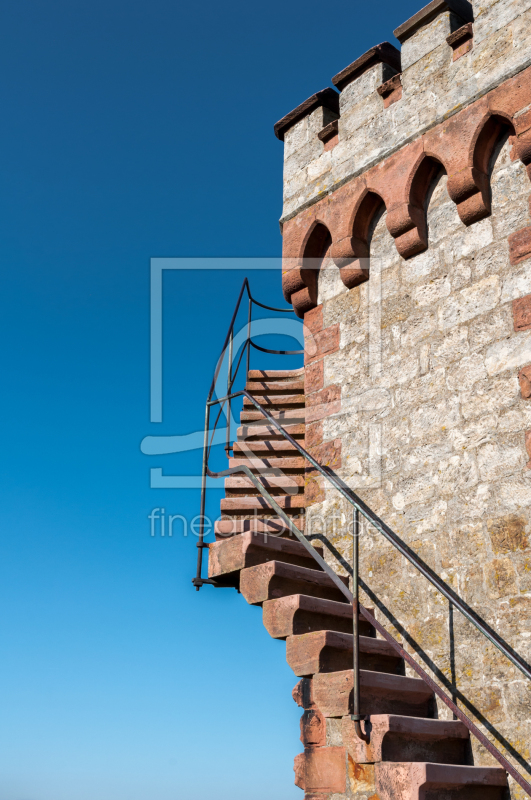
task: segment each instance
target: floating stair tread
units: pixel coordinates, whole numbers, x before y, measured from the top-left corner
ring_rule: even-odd
[[[361,709],[363,714],[388,713],[419,717],[428,716],[428,706],[433,697],[432,691],[421,679],[361,669],[360,674],[361,700]],[[350,669],[336,672],[315,674],[311,681],[313,698],[316,705],[325,717],[342,717],[351,713],[350,703],[353,689],[353,671]]]
[[[221,512],[224,514],[231,514],[240,513],[244,514],[251,513],[255,510],[271,514],[276,514],[276,511],[262,495],[257,496],[231,497],[221,498]],[[292,495],[279,495],[274,497],[275,501],[280,508],[285,511],[297,511],[306,507],[306,502],[304,494]]]
[[[459,721],[434,719],[388,714],[370,715],[371,730],[369,743],[364,742],[357,737],[353,721],[347,716],[342,719],[342,739],[356,763],[400,762],[425,761],[428,757],[430,763],[456,764],[461,765],[465,763],[470,735],[465,725]]]
[[[377,793],[381,800],[407,800],[423,796],[426,791],[430,791],[430,798],[440,798],[445,800],[448,796],[446,791],[439,795],[436,790],[458,790],[467,787],[498,787],[500,792],[486,795],[489,799],[495,796],[502,798],[507,784],[507,777],[503,768],[440,764],[428,762],[382,762],[377,764],[375,772]]]
[[[267,600],[294,594],[305,594],[315,597],[320,597],[341,602],[347,602],[346,598],[330,577],[323,571],[287,564],[277,561],[242,570],[240,577],[240,590],[249,604],[260,604]],[[348,578],[339,579],[347,586]]]
[[[289,665],[298,676],[307,676],[319,673],[342,671],[352,663],[353,643],[353,635],[348,633],[326,630],[288,637],[286,644],[286,656]],[[373,669],[380,672],[389,672],[396,674],[398,667],[403,665],[403,660],[391,646],[385,640],[361,636],[359,638],[361,667],[365,669]]]
[[[250,370],[247,374],[247,381],[273,381],[299,378],[304,375],[306,368],[302,367],[294,370]]]
[[[260,395],[269,393],[298,394],[304,395],[305,389],[304,380],[295,380],[285,379],[287,380],[267,381],[257,381],[247,382],[245,388],[247,392],[252,395]]]
[[[251,437],[264,440],[273,438],[285,440],[283,435],[273,424],[267,425],[246,425],[242,426],[237,429],[237,438],[240,440],[249,440]],[[280,419],[279,422],[287,433],[293,437],[304,437],[305,433],[305,425],[301,423],[290,423],[284,424]],[[290,443],[286,442],[286,445]]]
[[[274,469],[285,470],[295,470],[304,471],[307,463],[303,457],[296,458],[284,457],[273,457],[269,458],[229,458],[229,467],[245,466],[252,471],[265,471]]]
[[[263,602],[263,623],[269,633],[273,638],[282,639],[292,636],[319,630],[336,630],[346,632],[352,631],[353,619],[353,612],[351,604],[323,599],[300,594]],[[375,630],[360,615],[360,634],[367,636],[375,636]]]
[[[284,452],[296,455],[300,452],[295,445],[293,445],[282,437],[282,441],[273,440],[271,441],[253,441],[248,443],[244,441],[235,441],[233,447],[234,453],[241,453],[248,457],[252,455],[263,457],[267,454],[278,456],[278,452]],[[302,455],[298,457],[304,458]]]
[[[304,477],[300,476],[257,476],[257,478],[267,491],[277,490],[285,490],[287,493],[294,494],[298,492],[300,487],[304,487],[305,483]],[[259,492],[254,483],[248,476],[232,476],[225,479],[225,490],[236,491],[246,491]]]
[[[281,423],[292,424],[299,424],[305,422],[305,413],[306,409],[303,407],[290,409],[274,409],[268,410],[269,415]],[[260,427],[264,422],[267,423],[267,420],[261,412],[257,410],[244,410],[240,414],[240,419],[241,423],[246,423],[251,427]]]
[[[214,525],[215,535],[223,540],[241,533],[249,532],[267,533],[273,536],[279,536],[288,535],[295,540],[295,535],[293,535],[282,519],[278,517],[273,517],[261,518],[257,517],[252,519],[227,519],[217,520]],[[292,524],[297,528],[302,531],[304,530],[305,522],[304,518],[296,517],[292,519]]]
[[[270,535],[247,532],[223,541],[216,542],[209,544],[209,578],[217,578],[224,575],[231,575],[244,569],[275,560],[309,567],[315,569],[320,569],[318,565],[302,543],[295,539],[278,538]],[[322,547],[318,551],[322,556]]]
[[[273,395],[263,394],[258,399],[259,403],[267,408],[269,406],[304,406],[305,402],[305,394],[279,394]],[[251,400],[244,396],[243,404],[245,409],[246,407],[255,408],[255,407]]]

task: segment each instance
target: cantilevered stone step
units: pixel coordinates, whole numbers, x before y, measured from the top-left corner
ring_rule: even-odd
[[[269,456],[282,457],[286,456],[291,457],[301,457],[297,448],[282,437],[281,440],[255,440],[248,442],[242,440],[234,442],[233,447],[234,455],[241,455],[247,457],[255,457],[265,458]]]
[[[279,538],[264,534],[257,534],[248,532],[223,541],[216,542],[209,545],[208,576],[227,586],[239,587],[239,574],[241,570],[275,560],[281,562],[298,565],[320,570],[319,566],[313,557],[299,541],[295,539]],[[319,552],[322,556],[322,548],[317,548]]]
[[[286,380],[268,381],[248,381],[245,387],[248,392],[252,395],[276,394],[280,393],[284,394],[303,395],[305,390],[304,384],[304,380],[296,380],[284,379]]]
[[[392,763],[384,762],[376,765],[375,772],[377,794],[381,800],[437,800],[491,800],[503,800],[507,786],[507,777],[503,768],[448,765],[427,762],[407,763]]]
[[[304,423],[305,419],[305,407],[300,407],[285,410],[275,408],[268,409],[269,415],[280,422],[283,426]],[[245,423],[252,427],[261,427],[267,421],[263,414],[258,410],[244,410],[240,414],[240,420],[242,424]]]
[[[283,434],[272,424],[264,425],[246,425],[242,426],[237,429],[237,437],[240,441],[265,440],[285,440]],[[305,432],[305,424],[295,424],[285,423],[279,419],[279,423],[289,435],[298,440],[304,438]],[[304,442],[299,443],[304,447]]]
[[[265,394],[265,393],[259,396],[259,403],[267,408],[270,406],[275,407],[284,407],[288,408],[295,407],[304,407],[305,401],[305,394]],[[255,407],[251,400],[244,396],[243,404],[245,409],[253,409]]]
[[[338,672],[347,669],[352,665],[353,653],[353,635],[334,631],[318,631],[310,633],[288,637],[286,643],[286,661],[298,677],[305,677],[320,673]],[[395,674],[404,674],[404,661],[385,640],[360,636],[360,665],[362,669]]]
[[[427,685],[420,679],[386,673],[382,673],[365,670],[360,670],[361,713],[366,715],[379,714],[394,714],[417,717],[433,717],[434,695]],[[310,681],[309,691],[315,704],[325,717],[341,717],[352,713],[353,670],[315,674],[312,679],[302,679]]]
[[[221,499],[221,513],[225,515],[238,514],[251,514],[255,511],[273,515],[278,514],[275,510],[262,495],[254,497],[229,497]],[[279,507],[288,514],[298,514],[300,510],[305,508],[306,502],[303,494],[290,496],[288,495],[280,495],[274,498]]]
[[[274,638],[281,639],[317,631],[329,630],[347,633],[351,633],[353,626],[353,610],[350,604],[298,594],[264,602],[263,607],[263,623],[270,635]],[[375,629],[361,616],[359,620],[360,635],[375,637]]]
[[[260,604],[265,601],[294,594],[303,594],[343,602],[347,602],[346,598],[328,575],[316,569],[310,569],[274,561],[266,564],[244,569],[240,575],[240,591],[250,604]],[[348,584],[348,578],[341,578],[342,582]]]
[[[258,517],[249,519],[228,518],[215,521],[214,528],[216,539],[223,540],[241,533],[249,532],[266,533],[272,536],[288,536],[296,541],[296,538],[280,517],[269,517],[263,518]],[[304,517],[292,517],[292,522],[300,531],[304,531],[305,521]]]
[[[304,378],[305,368],[303,367],[295,370],[250,370],[247,374],[247,381],[276,381],[300,379]]]
[[[253,472],[266,474],[272,470],[279,470],[289,474],[298,472],[303,473],[308,462],[302,457],[294,458],[286,457],[272,457],[270,458],[229,458],[229,467],[245,466]]]
[[[289,494],[293,495],[303,491],[304,485],[304,478],[301,476],[293,476],[257,476],[258,480],[270,494],[275,495],[279,493]],[[233,475],[225,479],[225,490],[231,494],[236,493],[255,494],[259,492],[252,480],[246,476],[241,476]]]
[[[470,739],[469,732],[465,725],[457,720],[424,719],[420,718],[385,714],[386,715],[370,715],[370,742],[366,743],[357,737],[352,720],[347,716],[342,719],[342,733],[343,741],[355,763],[373,763],[382,761],[397,762],[429,761],[434,763],[455,764],[466,764]]]

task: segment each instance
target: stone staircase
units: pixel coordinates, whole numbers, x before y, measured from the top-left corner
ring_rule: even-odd
[[[437,706],[432,690],[420,679],[406,676],[404,661],[386,641],[377,638],[374,628],[360,616],[360,677],[361,713],[368,716],[369,744],[357,738],[352,720],[353,658],[352,608],[338,588],[291,533],[246,476],[232,476],[225,479],[226,497],[220,502],[223,518],[215,527],[216,541],[209,546],[209,576],[221,585],[237,587],[249,604],[262,605],[264,625],[273,638],[286,641],[286,660],[300,680],[294,691],[294,700],[302,707],[301,736],[305,751],[295,759],[296,784],[305,791],[306,800],[353,798],[369,800],[501,800],[507,796],[507,776],[502,768],[473,766],[468,729],[461,722],[435,719]],[[264,417],[246,400],[230,466],[246,464],[300,529],[304,530],[304,489],[305,461],[272,425],[264,425]],[[254,370],[249,373],[246,389],[304,446],[304,371],[267,372]]]

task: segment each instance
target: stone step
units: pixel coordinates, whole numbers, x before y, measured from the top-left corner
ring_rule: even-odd
[[[435,763],[452,764],[463,764],[467,762],[470,738],[469,731],[461,721],[433,719],[426,719],[387,714],[370,716],[370,742],[366,743],[357,737],[353,723],[349,716],[342,719],[342,735],[343,741],[355,763],[398,762],[427,761]]]
[[[305,419],[305,408],[302,407],[285,410],[281,409],[268,409],[270,416],[279,421],[283,426],[304,423]],[[249,427],[261,427],[267,421],[262,413],[257,410],[248,410],[244,409],[240,414],[240,419],[241,423],[247,423]]]
[[[270,517],[264,518],[256,517],[251,519],[244,519],[232,518],[217,520],[214,526],[215,535],[217,540],[225,540],[230,537],[247,532],[266,533],[271,536],[282,537],[288,536],[296,541],[295,537],[280,517]],[[299,530],[304,531],[305,523],[304,517],[293,517],[292,522]]]
[[[256,605],[261,604],[265,601],[296,594],[303,594],[346,603],[347,599],[326,573],[314,568],[308,568],[287,564],[277,561],[242,570],[240,577],[240,590],[248,603]],[[348,585],[348,578],[341,578],[342,582]]]
[[[293,458],[287,457],[271,458],[229,458],[229,467],[245,466],[253,472],[265,474],[273,470],[280,470],[288,474],[295,473],[304,473],[307,462],[303,457]]]
[[[345,670],[352,666],[353,652],[353,634],[333,631],[316,631],[310,633],[288,637],[286,643],[286,652],[287,662],[298,677],[306,677],[319,673],[327,673]],[[404,661],[385,640],[360,636],[360,667],[365,670],[396,674],[404,674]]]
[[[304,380],[305,368],[303,367],[293,370],[250,370],[247,374],[247,382],[258,381],[262,381],[273,382],[285,380]]]
[[[385,762],[375,765],[375,775],[377,795],[382,800],[439,800],[501,800],[506,796],[507,786],[507,776],[503,768],[438,764],[429,762],[408,762],[400,763]]]
[[[435,702],[433,693],[422,679],[365,670],[360,670],[361,713],[366,715],[379,714],[393,714],[416,717],[433,717]],[[311,679],[302,679],[309,682],[310,686],[305,688],[305,693],[310,697],[325,717],[342,717],[352,713],[353,672],[351,668],[345,671],[317,674]]]
[[[223,541],[214,542],[209,545],[208,576],[227,586],[239,587],[239,574],[241,570],[270,562],[274,560],[285,563],[293,564],[319,570],[319,566],[313,557],[297,539],[278,538],[265,534],[247,532]],[[322,556],[322,548],[316,548],[319,552]]]
[[[299,594],[263,602],[263,623],[270,635],[277,639],[285,639],[289,636],[296,636],[316,631],[329,630],[352,634],[353,620],[352,606],[348,603],[338,602]],[[375,637],[375,629],[361,616],[359,622],[361,635],[368,637]]]
[[[283,407],[287,408],[298,407],[304,407],[305,401],[305,394],[263,394],[258,398],[258,402],[265,407]],[[247,410],[247,408],[254,409],[255,407],[251,400],[244,396],[243,403],[244,408]]]
[[[245,387],[246,391],[252,395],[277,394],[299,394],[304,395],[305,389],[304,380],[284,379],[286,380],[266,381],[248,381]]]
[[[222,498],[220,503],[222,515],[244,515],[251,514],[256,511],[265,515],[275,515],[278,513],[274,509],[262,495],[254,497],[247,496],[241,497],[232,497]],[[299,514],[305,507],[305,501],[303,493],[295,496],[284,495],[280,495],[274,498],[279,507],[288,514]]]
[[[264,487],[270,494],[275,495],[281,493],[293,495],[303,492],[305,483],[304,477],[291,475],[293,476],[257,476],[257,478]],[[258,489],[250,478],[246,476],[230,476],[225,479],[225,488],[226,492],[231,494],[238,493],[244,493],[247,495],[252,495],[260,493]]]
[[[285,439],[282,433],[273,425],[245,425],[237,428],[237,439],[241,441],[250,442],[254,440],[266,441],[273,440],[280,440],[286,443],[285,448],[289,444]],[[279,421],[281,425],[289,435],[298,440],[302,447],[304,447],[305,424],[285,424],[281,421]]]
[[[249,442],[243,441],[235,441],[233,445],[234,456],[241,455],[248,458],[254,456],[265,458],[270,455],[277,457],[296,457],[305,458],[299,455],[298,449],[283,437],[279,440],[270,440],[266,441],[254,440]]]

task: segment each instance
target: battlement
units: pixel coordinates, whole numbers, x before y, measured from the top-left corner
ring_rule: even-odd
[[[282,222],[288,220],[376,165],[477,101],[531,64],[531,0],[499,1],[472,5],[466,0],[434,0],[393,32],[401,44],[401,51],[386,42],[373,47],[331,79],[339,94],[330,88],[317,93],[284,117],[275,126],[275,133],[284,143],[284,181]]]

